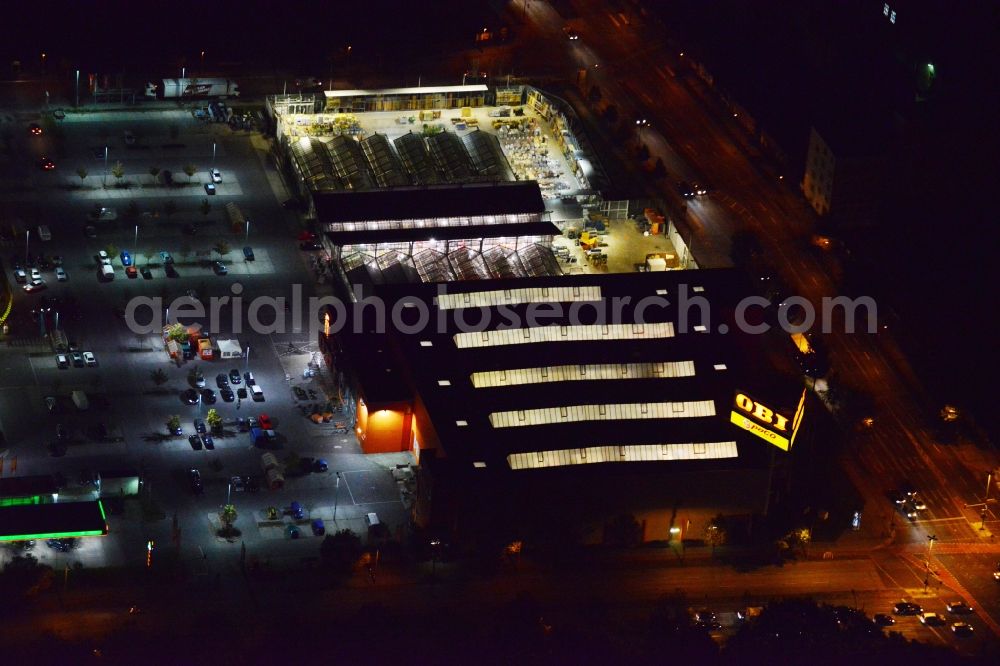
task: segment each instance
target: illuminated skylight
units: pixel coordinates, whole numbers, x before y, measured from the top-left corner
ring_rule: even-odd
[[[471,377],[473,385],[477,388],[508,386],[568,381],[579,381],[689,377],[695,375],[694,361],[679,361],[677,362],[614,364],[594,364],[554,366],[503,370],[473,373]]]
[[[517,410],[489,413],[490,424],[495,428],[501,428],[544,425],[575,422],[707,417],[715,415],[715,406],[712,400],[702,401],[634,403],[618,403],[595,405],[577,405],[524,410]]]

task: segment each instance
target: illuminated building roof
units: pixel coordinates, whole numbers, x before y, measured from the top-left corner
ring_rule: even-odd
[[[375,89],[324,90],[325,98],[338,98],[398,95],[419,95],[449,93],[462,93],[479,92],[484,93],[488,91],[488,87],[484,84],[472,84],[468,85],[434,86]]]
[[[510,305],[551,302],[583,302],[600,300],[600,286],[595,286],[582,287],[520,288],[484,291],[465,292],[458,294],[446,294],[437,298],[438,309],[446,310],[460,308],[490,307],[500,305]]]
[[[510,215],[522,213],[541,215],[546,209],[537,183],[533,181],[512,182],[455,184],[437,186],[396,188],[362,191],[317,191],[313,195],[317,218],[321,224],[382,220],[424,219],[457,217],[472,217],[490,215]]]
[[[108,531],[105,513],[101,501],[85,501],[19,505],[0,507],[0,541],[7,541],[106,535]]]
[[[450,466],[462,461],[471,469],[504,470],[590,465],[597,462],[662,463],[689,469],[763,468],[769,453],[765,444],[753,441],[728,421],[736,391],[750,383],[759,387],[766,374],[757,370],[757,346],[737,331],[732,318],[743,284],[736,273],[727,269],[649,273],[559,276],[511,280],[483,280],[437,284],[388,284],[374,287],[374,294],[390,305],[404,298],[423,305],[399,309],[405,324],[422,309],[435,324],[423,332],[387,333],[379,359],[390,353],[394,377],[407,387],[431,424]],[[713,319],[702,328],[698,306],[691,306],[683,317],[679,305],[685,299],[706,299]],[[621,319],[610,321],[611,302],[620,302]],[[631,323],[641,308],[642,323]],[[532,323],[531,311],[541,319]],[[719,322],[730,327],[723,334]]]

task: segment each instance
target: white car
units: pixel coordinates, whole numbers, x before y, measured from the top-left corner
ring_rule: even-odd
[[[27,273],[22,269],[16,269],[14,273],[16,282],[24,285],[27,281]]]
[[[250,386],[251,396],[254,401],[264,401],[264,395],[262,389],[257,385],[255,384]]]
[[[96,358],[92,352],[86,351],[83,354],[83,358],[86,365],[90,367],[94,367],[97,366]]]
[[[222,183],[222,178],[221,174],[219,170],[214,167],[211,171],[211,179],[213,183]]]
[[[64,282],[68,280],[67,272],[61,267],[56,267],[55,270],[56,279],[60,282]]]
[[[44,280],[40,279],[34,279],[27,284],[23,285],[23,289],[26,293],[30,293],[41,290],[45,289],[47,285]]]
[[[30,268],[30,276],[32,281],[42,279],[39,269],[35,268]]]
[[[106,251],[100,250],[97,255],[98,259],[100,265],[105,266],[110,266],[110,259]]]

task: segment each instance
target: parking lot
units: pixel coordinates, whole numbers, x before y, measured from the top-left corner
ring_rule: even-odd
[[[331,519],[336,497],[338,526],[356,528],[364,535],[363,515],[376,510],[394,530],[407,520],[391,470],[403,460],[383,461],[361,454],[352,432],[336,434],[329,425],[316,425],[304,415],[292,384],[322,393],[323,375],[305,378],[288,370],[311,359],[316,343],[293,329],[262,332],[234,329],[233,307],[223,308],[218,338],[236,338],[250,356],[227,361],[171,360],[159,335],[131,333],[122,316],[130,299],[141,296],[169,301],[193,291],[201,300],[232,295],[237,284],[244,301],[239,311],[245,323],[249,301],[258,296],[291,296],[292,284],[301,284],[304,299],[316,293],[306,256],[295,241],[301,227],[296,215],[279,204],[288,197],[275,171],[264,167],[261,136],[194,120],[188,112],[75,115],[42,137],[30,136],[25,121],[13,148],[19,162],[4,164],[25,186],[0,191],[4,216],[29,232],[27,256],[61,257],[68,280],[56,281],[54,269],[41,269],[45,289],[29,294],[17,289],[9,334],[0,340],[0,419],[18,475],[58,473],[76,480],[81,470],[131,466],[142,470],[150,496],[166,517],[145,521],[134,500],[124,515],[110,517],[111,533],[67,554],[46,553],[45,558],[78,558],[87,565],[124,563],[142,555],[147,540],[170,544],[174,514],[184,535],[181,545],[184,556],[196,558],[236,546],[215,537],[212,520],[227,497],[229,477],[261,475],[261,451],[235,424],[239,418],[269,414],[281,445],[276,455],[324,458],[330,464],[327,472],[288,477],[284,490],[236,493],[233,497],[244,544],[255,555],[315,555],[319,539],[269,540],[253,520],[254,512],[299,502],[318,517]],[[187,405],[180,399],[193,365],[200,366],[210,387],[219,372],[252,370],[266,399]],[[68,342],[95,355],[96,366],[59,368],[48,334],[58,325]],[[196,418],[204,418],[211,407],[228,423],[214,438],[215,450],[193,450],[188,441]],[[8,279],[14,284],[13,262],[25,263],[25,238],[6,234],[0,248]],[[233,200],[251,224],[240,230],[232,229],[223,204]],[[120,253],[126,249],[137,268],[149,268],[149,277],[127,277]],[[186,472],[197,467],[204,478],[204,494],[192,494]],[[98,254],[106,251],[115,279],[100,281]],[[207,195],[203,187],[213,167],[222,174],[215,195]],[[115,220],[88,219],[97,205],[116,210]],[[167,187],[149,170],[172,170],[177,187]],[[181,417],[182,435],[170,436],[165,423],[173,415]],[[177,277],[167,277],[162,252],[172,254]],[[87,394],[89,405],[82,410],[71,400],[73,390]],[[40,158],[49,154],[56,168],[48,171],[36,167]],[[51,241],[39,240],[36,229],[44,223],[51,231]],[[53,447],[59,426],[68,431],[64,446]],[[125,146],[125,131],[132,132],[139,148]],[[241,248],[252,246],[255,260],[247,262]],[[122,188],[111,171],[120,160]],[[219,260],[229,269],[219,276],[212,267]],[[103,156],[95,153],[108,145],[108,176]],[[160,385],[151,378],[159,370],[167,376]],[[343,472],[339,494],[335,492],[337,471]],[[190,179],[183,170],[188,164],[196,167]],[[44,398],[57,397],[51,412]]]

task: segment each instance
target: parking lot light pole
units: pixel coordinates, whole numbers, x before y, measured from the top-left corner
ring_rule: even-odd
[[[213,141],[213,152],[212,163],[214,167],[216,156],[216,142]]]
[[[231,503],[232,482],[231,478],[228,484],[227,495],[227,500],[226,504],[228,507]]]
[[[249,231],[250,225],[250,220],[248,219],[246,220],[245,229],[245,242],[248,242]]]
[[[104,170],[103,179],[102,183],[104,188],[106,188],[107,165],[108,159],[108,146],[105,146],[104,151]]]
[[[29,247],[30,233],[30,229],[26,230],[25,251],[25,264],[30,263],[29,258]]]
[[[135,255],[137,255],[137,241],[139,226],[137,223],[135,226],[134,247],[133,252],[133,264],[136,258]]]
[[[341,477],[341,472],[338,471],[336,474],[335,495],[335,501],[334,516],[335,528],[337,523],[337,513],[339,498],[339,488]]]

